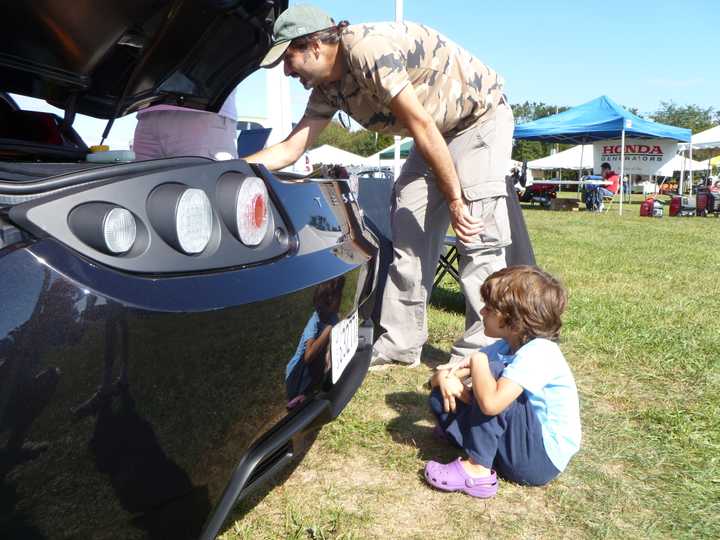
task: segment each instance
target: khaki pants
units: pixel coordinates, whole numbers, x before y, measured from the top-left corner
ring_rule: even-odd
[[[447,204],[428,165],[415,148],[409,156],[395,185],[391,222],[394,253],[383,298],[380,324],[385,331],[375,344],[375,350],[388,358],[399,362],[412,363],[419,358],[428,334],[426,310],[438,260],[450,221]],[[507,191],[505,177],[509,171],[513,126],[512,112],[507,104],[500,105],[493,115],[447,142],[470,212],[483,220],[485,229],[470,245],[458,241],[459,263],[461,286],[466,302],[466,331],[453,345],[452,360],[456,360],[494,341],[486,336],[479,312],[483,305],[479,289],[487,276],[505,266],[504,247],[511,243],[506,201]]]

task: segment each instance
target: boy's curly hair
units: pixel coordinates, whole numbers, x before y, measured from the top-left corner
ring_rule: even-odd
[[[481,285],[481,295],[487,307],[498,314],[505,325],[509,325],[512,330],[519,333],[523,344],[537,337],[557,340],[562,326],[561,316],[567,304],[567,293],[561,283],[551,275],[533,266],[509,266],[492,274]]]

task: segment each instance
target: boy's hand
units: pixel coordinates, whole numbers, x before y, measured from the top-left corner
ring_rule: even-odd
[[[464,385],[463,386],[463,390],[460,396],[456,398],[466,404],[470,404],[470,403],[472,399],[472,392],[469,388]]]
[[[456,399],[461,397],[465,388],[461,381],[454,375],[449,374],[445,377],[439,376],[438,386],[443,398],[443,407],[445,412],[455,412],[456,408]]]

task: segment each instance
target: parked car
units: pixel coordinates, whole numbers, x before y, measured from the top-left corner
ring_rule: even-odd
[[[272,24],[288,1],[248,0],[161,1],[111,0],[101,4],[25,1],[10,3],[0,20],[0,79],[4,92],[41,98],[65,111],[64,117],[21,110],[7,93],[0,95],[0,511],[0,539],[89,538],[215,538],[238,500],[299,459],[322,425],[338,417],[367,374],[372,336],[367,320],[373,308],[378,245],[346,181],[302,180],[238,160],[219,162],[193,157],[113,164],[87,163],[87,147],[71,126],[76,112],[110,120],[157,102],[217,111],[228,93],[255,68],[269,47]]]

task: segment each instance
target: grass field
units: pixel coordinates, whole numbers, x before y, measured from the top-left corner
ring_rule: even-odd
[[[432,437],[425,384],[432,366],[445,360],[452,340],[463,330],[462,297],[448,277],[436,293],[430,312],[430,337],[420,370],[393,369],[371,375],[339,419],[321,432],[312,450],[288,480],[264,498],[246,503],[222,537],[226,540],[245,538],[347,539],[352,538],[720,538],[720,278],[720,220],[715,218],[639,218],[637,204],[631,204],[620,217],[615,206],[609,213],[561,212],[527,209],[525,214],[539,265],[562,279],[571,294],[561,344],[575,375],[580,394],[583,425],[583,448],[560,477],[545,488],[526,488],[503,481],[497,498],[484,502],[463,495],[434,492],[423,483],[421,469],[428,458],[454,459],[455,452]]]

